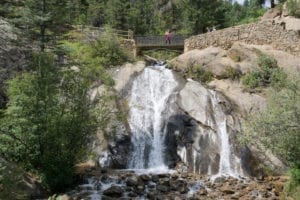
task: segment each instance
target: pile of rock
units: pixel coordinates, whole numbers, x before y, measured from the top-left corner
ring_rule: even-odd
[[[76,190],[69,192],[68,195],[64,195],[66,200],[91,199],[144,199],[172,199],[176,200],[183,199],[196,200],[223,199],[242,199],[246,200],[259,199],[272,199],[274,200],[283,198],[283,188],[286,181],[288,180],[287,177],[268,177],[264,180],[260,180],[240,177],[239,178],[227,177],[218,177],[214,179],[208,176],[203,176],[191,173],[149,174],[135,174],[134,172],[122,171],[113,171],[104,174],[100,174],[96,177],[89,178],[86,183],[78,186]]]

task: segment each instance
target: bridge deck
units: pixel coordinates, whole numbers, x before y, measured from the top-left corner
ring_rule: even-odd
[[[171,42],[170,44],[166,43],[165,38],[165,36],[158,35],[156,36],[135,36],[134,38],[136,45],[137,48],[142,49],[160,48],[177,49],[182,49],[184,45],[184,39],[188,38],[186,37],[188,36],[175,35],[171,37]]]

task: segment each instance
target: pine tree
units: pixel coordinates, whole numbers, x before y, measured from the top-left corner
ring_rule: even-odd
[[[40,53],[33,57],[33,64],[32,68],[34,72],[21,74],[9,82],[9,95],[10,101],[2,119],[0,121],[0,155],[7,160],[17,163],[22,166],[27,170],[37,172],[41,177],[44,184],[48,186],[53,191],[57,191],[62,190],[73,182],[74,166],[83,155],[88,135],[93,133],[95,125],[93,116],[90,113],[91,106],[88,97],[88,87],[90,82],[86,80],[77,73],[72,71],[62,71],[55,65],[52,54]]]
[[[28,33],[34,41],[39,40],[40,51],[43,51],[48,43],[54,39],[56,35],[60,34],[64,31],[65,25],[69,22],[69,17],[68,0],[26,0],[23,8],[22,15],[22,25],[24,29],[28,31]]]

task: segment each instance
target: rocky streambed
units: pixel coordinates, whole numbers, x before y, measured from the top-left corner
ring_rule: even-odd
[[[209,176],[202,176],[197,174],[173,171],[169,173],[138,173],[127,170],[114,170],[108,171],[102,170],[102,172],[98,171],[92,171],[85,175],[81,175],[82,181],[75,189],[63,195],[64,199],[74,200],[85,199],[100,199],[104,200],[115,199],[150,199],[157,200],[162,199],[179,200],[184,199],[195,200],[236,199],[248,200],[265,199],[283,199],[283,190],[284,184],[287,180],[287,177],[280,176],[276,177],[267,177],[263,179],[246,178],[240,177],[235,178],[231,177],[221,177],[213,178]]]

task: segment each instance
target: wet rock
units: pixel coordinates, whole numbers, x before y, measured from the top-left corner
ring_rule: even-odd
[[[112,182],[112,179],[109,175],[105,174],[101,176],[100,181],[106,184]]]
[[[159,184],[161,185],[170,186],[170,179],[168,178],[162,178],[160,179],[159,180]]]
[[[234,193],[236,194],[231,195],[231,199],[240,199],[241,194],[238,192]]]
[[[275,182],[274,185],[274,187],[272,191],[274,192],[276,196],[279,196],[283,191],[284,186],[283,183],[279,182]]]
[[[108,196],[102,195],[101,198],[103,200],[114,200],[116,199]],[[81,199],[80,197],[79,199]]]
[[[127,177],[126,184],[128,186],[137,186],[138,185],[138,181],[136,177],[129,177],[128,179]]]
[[[233,189],[227,186],[222,186],[224,187],[220,188],[220,192],[221,191],[226,194],[234,194],[235,192]]]
[[[170,174],[158,174],[158,177],[161,178],[166,178],[170,177]]]
[[[202,188],[196,193],[199,195],[207,195],[208,193],[206,189]]]
[[[103,191],[103,194],[110,197],[121,197],[123,193],[123,189],[119,186],[114,186],[116,185],[112,186],[109,188]]]
[[[158,191],[163,192],[169,192],[170,191],[170,187],[165,185],[157,185],[156,188]]]
[[[151,189],[156,187],[156,183],[155,183],[151,181],[146,185],[149,186],[147,187]]]
[[[147,182],[152,179],[151,178],[149,175],[143,174],[144,175],[140,175],[139,178],[145,182]]]
[[[226,181],[226,177],[222,176],[221,177],[217,177],[214,181],[214,183],[224,183]]]
[[[136,192],[139,194],[143,194],[144,192],[145,186],[143,185],[138,185],[136,189]]]
[[[177,191],[181,193],[185,193],[188,192],[187,183],[186,181],[182,180],[177,180],[175,181],[171,181],[170,186],[171,184],[171,190],[173,190]]]
[[[156,199],[157,193],[158,192],[152,191],[151,191],[147,193],[147,198],[150,200],[156,200],[157,198]]]
[[[154,182],[158,182],[159,180],[159,176],[157,175],[153,175],[152,178],[153,183]]]
[[[128,197],[137,197],[138,195],[134,192],[129,192],[128,195]]]

